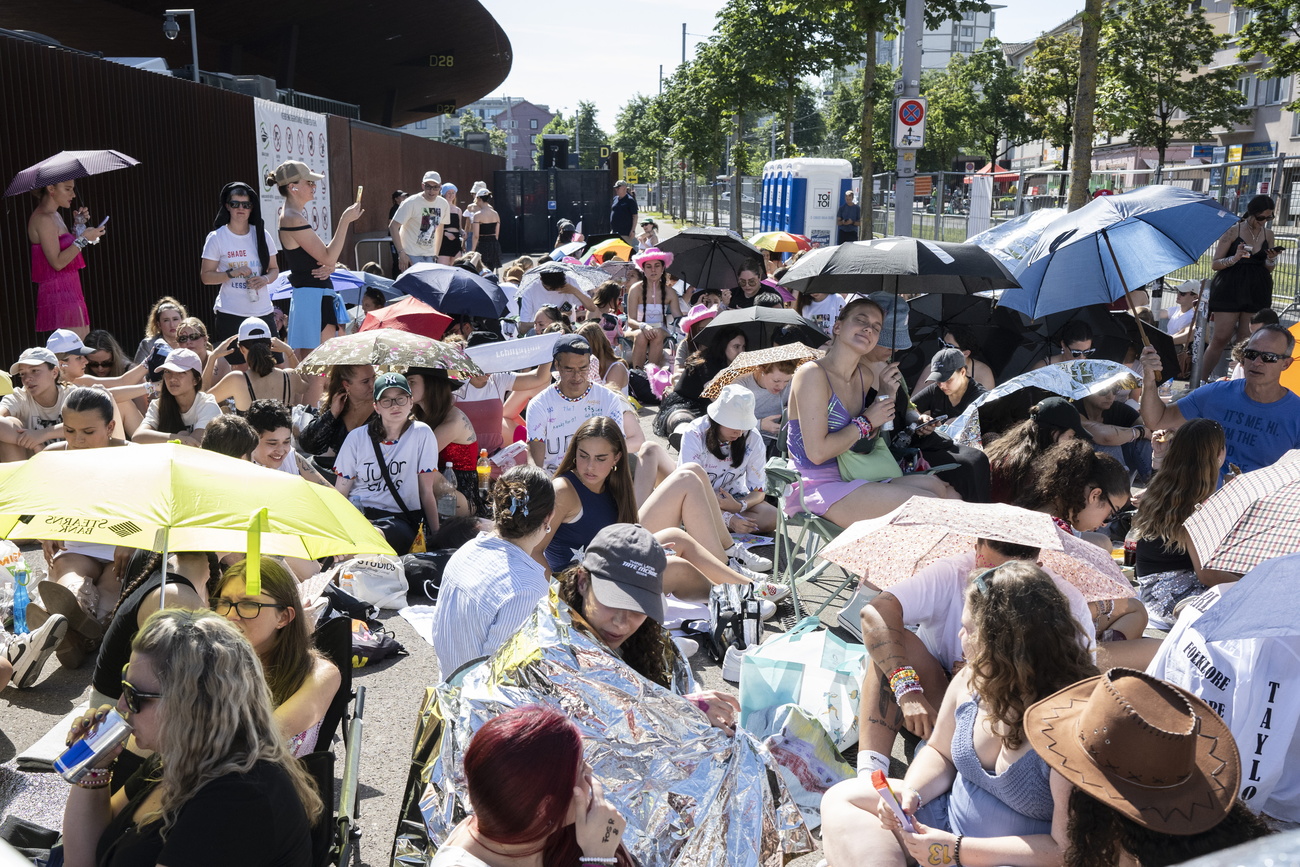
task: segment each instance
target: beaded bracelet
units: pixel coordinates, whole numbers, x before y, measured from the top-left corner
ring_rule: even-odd
[[[112,776],[112,770],[107,768],[102,769],[91,769],[87,770],[84,776],[76,784],[79,788],[88,789],[95,789],[104,788],[110,785]]]
[[[895,693],[896,701],[901,701],[902,697],[909,693],[923,691],[919,678],[914,668],[910,666],[903,666],[890,673],[889,682],[891,690]]]
[[[869,420],[863,416],[853,417],[852,421],[858,428],[862,437],[867,438],[871,437],[874,430],[874,427]]]
[[[617,857],[613,856],[607,857],[587,856],[583,855],[578,859],[580,864],[616,865],[618,861]]]
[[[964,835],[958,835],[954,847],[954,862],[957,867],[962,867],[962,865],[960,853],[961,845]]]

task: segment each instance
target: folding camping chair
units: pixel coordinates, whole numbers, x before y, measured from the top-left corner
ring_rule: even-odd
[[[765,464],[766,492],[778,498],[778,520],[775,535],[775,556],[780,572],[774,577],[777,582],[790,587],[795,619],[802,619],[803,613],[798,594],[797,583],[802,580],[814,583],[831,565],[828,561],[818,560],[816,556],[818,550],[843,532],[843,528],[809,510],[803,499],[802,486],[798,486],[798,509],[788,516],[786,507],[796,482],[801,478],[789,458],[773,457]],[[848,575],[812,615],[817,617],[854,579]],[[802,551],[803,563],[797,566],[795,558]]]

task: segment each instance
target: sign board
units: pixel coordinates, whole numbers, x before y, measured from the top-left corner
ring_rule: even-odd
[[[492,373],[522,370],[552,361],[552,351],[561,334],[534,335],[513,340],[482,344],[465,350],[466,354],[486,373]]]
[[[965,164],[965,173],[969,175],[974,173],[976,168],[975,163],[971,161],[967,161]]]
[[[553,211],[557,210],[557,204],[556,200],[549,200],[547,204],[547,208],[549,211]]]
[[[285,161],[294,160],[305,163],[311,171],[325,176],[317,184],[314,198],[306,207],[309,223],[326,244],[332,239],[326,121],[325,115],[258,98],[254,106],[258,177],[264,177]],[[260,205],[264,223],[273,233],[285,200],[276,187],[267,188],[257,185],[260,189]]]
[[[906,97],[895,100],[895,148],[921,148],[924,144],[926,101],[923,97]]]
[[[628,183],[635,184],[639,183],[639,173],[636,167],[628,167],[626,172]]]

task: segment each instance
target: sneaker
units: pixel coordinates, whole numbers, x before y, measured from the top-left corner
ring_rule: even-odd
[[[774,567],[771,559],[760,556],[744,546],[736,545],[732,559],[741,563],[751,570],[762,573],[770,573]]]
[[[755,594],[761,599],[769,600],[774,603],[779,602],[791,594],[789,586],[769,581],[760,581],[755,583]]]
[[[67,619],[57,614],[52,614],[38,630],[22,635],[13,636],[5,651],[6,659],[14,666],[13,683],[16,688],[23,689],[33,686],[39,678],[43,666],[67,632],[69,627]]]
[[[765,621],[770,619],[776,614],[776,607],[775,603],[768,599],[763,598],[759,598],[760,610],[760,620]]]
[[[737,684],[740,682],[740,677],[741,665],[743,660],[744,652],[733,646],[727,648],[722,667],[722,678],[730,683]]]
[[[673,641],[683,658],[689,658],[699,651],[699,643],[693,639],[682,637],[674,637]]]
[[[765,575],[750,568],[738,558],[733,556],[729,561],[728,565],[733,570],[741,575],[752,583],[756,585],[766,581]]]

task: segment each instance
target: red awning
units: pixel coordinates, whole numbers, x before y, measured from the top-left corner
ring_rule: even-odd
[[[1019,173],[1010,171],[1000,166],[989,163],[974,173],[982,176],[992,174],[995,183],[1004,183],[1018,180],[1020,176]],[[969,184],[970,180],[968,177],[964,179],[964,183]]]

